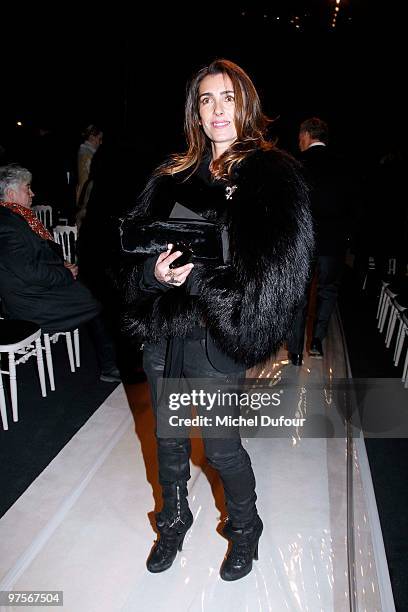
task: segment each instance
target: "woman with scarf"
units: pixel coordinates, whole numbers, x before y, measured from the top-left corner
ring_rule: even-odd
[[[204,378],[236,385],[245,375],[245,370],[268,359],[276,352],[286,335],[296,305],[304,290],[313,246],[312,227],[306,188],[296,162],[264,138],[268,120],[262,112],[258,95],[250,78],[238,65],[226,60],[216,60],[196,74],[188,88],[185,110],[186,153],[173,156],[154,173],[134,210],[122,225],[122,244],[130,244],[136,233],[147,238],[132,247],[139,261],[130,267],[125,285],[127,308],[124,318],[126,332],[144,342],[144,366],[151,389],[156,421],[160,421],[163,407],[157,393],[157,378]],[[228,517],[223,532],[233,543],[220,569],[223,580],[236,580],[249,573],[258,554],[258,543],[263,527],[256,506],[255,480],[250,459],[237,434],[221,439],[210,435],[203,439],[208,463],[218,471],[223,484]],[[160,536],[146,562],[150,572],[161,572],[171,566],[193,521],[187,498],[190,446],[189,437],[162,437],[157,431],[159,479],[162,488],[163,508],[155,517]],[[221,235],[229,237],[223,244],[223,262],[207,254],[207,264],[197,259],[175,268],[184,248],[160,245],[160,237],[152,241],[148,224],[139,233],[140,224],[152,222],[151,228],[161,232],[179,206],[218,226]]]
[[[5,315],[10,318],[28,320],[40,325],[43,332],[52,333],[73,330],[83,323],[89,322],[89,328],[101,367],[101,380],[108,382],[120,382],[120,375],[116,366],[114,348],[100,316],[101,306],[91,293],[77,278],[77,266],[68,262],[64,262],[60,247],[54,242],[51,234],[42,224],[31,209],[32,199],[34,195],[31,189],[31,173],[26,169],[14,164],[0,167],[0,295]]]

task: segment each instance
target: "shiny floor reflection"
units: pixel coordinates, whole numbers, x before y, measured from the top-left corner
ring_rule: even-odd
[[[217,574],[228,544],[216,529],[225,513],[221,486],[217,476],[206,464],[200,439],[193,440],[192,477],[189,483],[190,505],[196,520],[186,537],[184,547],[171,569],[161,574],[148,574],[144,563],[156,536],[150,523],[154,511],[160,504],[152,418],[146,386],[125,389],[121,386],[115,391],[3,518],[0,522],[0,585],[2,589],[64,590],[64,609],[70,612],[159,611],[174,612],[194,611],[342,612],[350,609],[347,549],[346,440],[341,438],[264,438],[243,440],[252,460],[257,481],[258,507],[265,526],[259,549],[259,559],[250,575],[235,583],[224,583]],[[356,454],[354,458],[354,515],[355,525],[353,555],[355,582],[353,586],[359,610],[381,611],[371,533]],[[316,381],[345,375],[345,361],[339,329],[333,321],[323,361],[306,359],[302,367],[291,366],[284,351],[265,368],[250,373],[275,381],[281,380]],[[301,398],[294,410],[307,415],[307,398]]]

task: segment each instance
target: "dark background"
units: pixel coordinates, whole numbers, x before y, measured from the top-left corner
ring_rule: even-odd
[[[11,27],[3,28],[3,110],[0,143],[27,139],[32,129],[42,124],[52,128],[67,151],[78,147],[81,130],[90,123],[100,124],[105,130],[105,144],[126,143],[141,158],[156,163],[168,152],[183,149],[183,106],[186,81],[200,67],[216,57],[226,57],[241,65],[252,77],[261,95],[266,113],[277,119],[271,129],[271,136],[278,137],[280,146],[296,152],[298,124],[306,117],[317,115],[329,121],[332,142],[339,150],[348,151],[364,164],[371,164],[393,149],[402,148],[403,108],[403,67],[402,51],[404,22],[400,4],[349,0],[340,2],[336,27],[332,28],[335,0],[287,1],[264,3],[194,4],[173,3],[166,7],[135,8],[135,15],[118,3],[105,13],[99,9],[93,14],[60,5],[42,15],[37,7],[34,14],[27,13],[11,16],[8,22]],[[24,122],[16,136],[15,125],[17,120]]]

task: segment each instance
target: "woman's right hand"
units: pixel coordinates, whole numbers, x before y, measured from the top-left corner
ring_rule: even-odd
[[[177,286],[181,286],[185,281],[194,266],[192,263],[187,264],[178,268],[169,268],[170,264],[183,254],[181,251],[177,251],[171,254],[170,253],[173,246],[172,244],[168,244],[168,250],[165,252],[160,254],[157,260],[154,271],[155,278],[160,282]]]

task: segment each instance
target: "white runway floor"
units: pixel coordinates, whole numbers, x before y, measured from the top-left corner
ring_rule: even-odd
[[[156,536],[150,524],[157,494],[155,447],[152,443],[152,421],[146,389],[140,385],[127,393],[120,385],[0,521],[0,590],[64,590],[64,606],[45,609],[78,612],[150,611],[191,612],[344,612],[349,611],[390,612],[394,610],[383,546],[364,446],[355,440],[351,468],[352,484],[347,497],[347,441],[343,439],[252,439],[243,441],[251,456],[257,481],[258,509],[265,525],[259,548],[259,559],[250,575],[234,583],[223,582],[217,574],[228,544],[216,530],[223,509],[220,485],[214,473],[201,467],[203,463],[200,441],[194,440],[189,498],[195,521],[172,568],[161,574],[149,574],[144,563]],[[308,360],[301,369],[284,362],[285,352],[272,372],[281,370],[283,380],[298,377],[318,381],[330,370],[336,378],[346,376],[346,358],[338,324],[333,320],[324,361]],[[40,610],[45,608],[0,607],[1,611]],[[306,416],[309,408],[305,402],[300,408]]]

